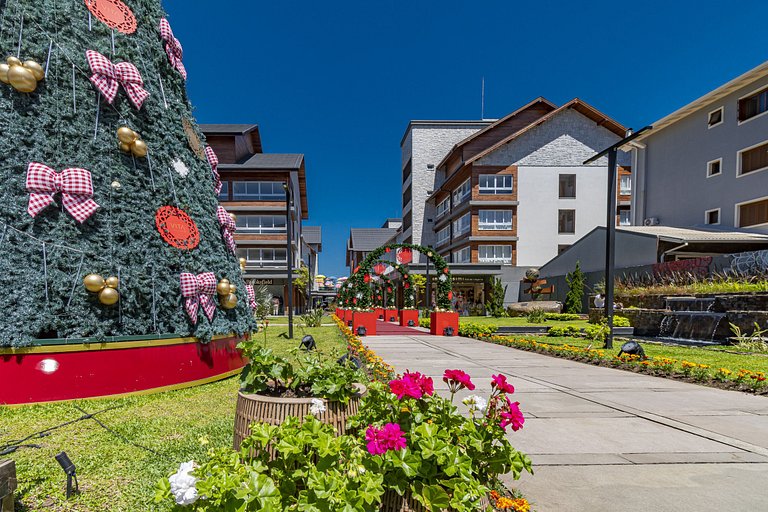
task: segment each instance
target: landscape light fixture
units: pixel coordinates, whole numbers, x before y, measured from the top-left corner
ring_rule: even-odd
[[[350,319],[347,323],[348,327],[352,327],[353,325],[353,321],[351,320]]]
[[[619,357],[623,354],[634,355],[640,356],[641,358],[646,359],[647,358],[643,348],[638,342],[634,341],[629,341],[623,344],[618,355]]]
[[[383,320],[384,319],[384,315],[382,314],[380,314],[379,317],[380,320]]]
[[[54,457],[67,476],[66,498],[69,499],[73,492],[73,479],[74,481],[74,492],[78,492],[79,488],[76,475],[76,467],[65,452],[62,451]]]
[[[407,325],[410,327],[414,327],[415,325],[415,324],[414,320],[408,320]]]
[[[395,322],[396,320],[397,319],[393,316],[390,316],[390,317],[389,321],[391,322]]]
[[[337,360],[337,364],[346,367],[353,366],[359,370],[363,369],[362,362],[358,358],[347,353],[341,357]]]
[[[453,327],[448,326],[450,327],[445,327],[443,331],[444,336],[451,337],[454,335],[454,331]]]
[[[357,331],[357,335],[360,336],[366,336],[367,334],[367,329],[364,327],[366,326],[358,326]]]
[[[307,351],[311,351],[316,349],[316,343],[312,335],[307,335],[302,338],[300,343],[299,348]]]

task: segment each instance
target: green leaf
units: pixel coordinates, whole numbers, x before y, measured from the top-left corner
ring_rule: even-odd
[[[421,492],[421,495],[428,510],[433,511],[437,511],[450,507],[450,497],[446,491],[439,485],[431,485],[429,486],[424,486]]]

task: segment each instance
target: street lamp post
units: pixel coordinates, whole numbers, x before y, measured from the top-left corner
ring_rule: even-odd
[[[283,186],[286,193],[286,219],[287,239],[286,243],[287,257],[287,271],[288,287],[286,301],[288,309],[288,339],[293,339],[293,262],[292,239],[292,224],[290,212],[292,196],[288,180]]]

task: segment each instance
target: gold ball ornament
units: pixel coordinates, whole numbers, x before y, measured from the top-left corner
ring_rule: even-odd
[[[130,153],[131,151],[131,145],[126,143],[120,142],[119,141],[119,146],[120,150],[126,153]]]
[[[37,81],[41,81],[45,76],[45,72],[43,68],[40,64],[32,60],[28,60],[23,63],[23,67],[24,67],[32,72],[34,76]]]
[[[106,285],[105,281],[101,275],[95,274],[89,274],[85,276],[83,281],[85,288],[90,292],[99,292],[104,289]]]
[[[230,284],[230,294],[235,294],[237,290],[237,289],[236,285]]]
[[[119,285],[119,279],[115,276],[110,276],[105,280],[106,287],[117,289]]]
[[[98,297],[100,302],[105,305],[112,305],[118,302],[119,298],[119,294],[117,290],[113,288],[106,287],[99,293]]]
[[[23,64],[18,58],[14,57],[10,56],[12,57],[8,57],[6,61],[9,66],[22,66]]]
[[[235,221],[236,223],[237,218],[235,214],[233,213],[229,213],[229,215],[234,223]]]
[[[242,270],[244,270],[246,266],[247,260],[246,262],[246,258],[242,257],[239,258],[239,263]]]
[[[120,190],[122,186],[121,187],[121,183],[117,180],[113,180],[111,184],[111,188],[114,190]]]
[[[216,289],[218,294],[221,295],[228,295],[230,292],[230,282],[226,279],[222,279],[217,285]]]
[[[0,82],[2,82],[6,84],[10,84],[8,77],[9,65],[4,63],[0,65]]]
[[[129,144],[133,142],[138,138],[136,133],[133,130],[126,126],[121,126],[123,127],[118,128],[117,133],[118,140],[122,143]]]
[[[221,306],[225,309],[232,309],[236,307],[237,303],[237,296],[231,293],[227,295],[220,298],[220,302]]]
[[[134,156],[141,157],[145,157],[148,152],[148,148],[145,142],[140,139],[138,139],[131,144],[130,149]]]
[[[31,93],[37,88],[37,81],[32,71],[20,65],[11,65],[8,72],[8,79],[10,83],[17,91],[25,93]]]

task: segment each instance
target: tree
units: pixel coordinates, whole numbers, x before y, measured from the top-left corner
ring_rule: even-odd
[[[569,290],[565,300],[564,309],[565,313],[581,314],[583,307],[583,302],[585,282],[585,276],[580,267],[580,262],[577,261],[574,271],[566,275],[566,281],[569,287]]]
[[[487,299],[486,306],[487,311],[493,316],[497,318],[507,316],[504,307],[504,299],[507,288],[499,278],[493,277],[490,283],[491,285]]]
[[[426,286],[426,276],[419,274],[410,274],[415,296],[418,298],[421,290],[424,290]],[[427,298],[425,307],[429,309],[429,298]]]
[[[117,0],[106,6],[104,2],[68,2],[41,0],[37,2],[0,2],[0,46],[28,63],[10,59],[8,68],[0,67],[0,156],[0,282],[5,292],[1,299],[0,344],[25,345],[38,338],[75,338],[157,334],[193,335],[208,341],[214,334],[245,333],[254,326],[237,258],[227,243],[218,213],[216,164],[210,164],[187,95],[181,48],[170,32],[159,0],[132,0],[129,6]],[[235,287],[236,307],[226,310],[213,292],[211,302],[216,308],[200,307],[192,319],[181,288],[182,273],[211,274],[216,282],[227,278]],[[115,277],[106,283],[110,292],[99,293],[100,278]],[[87,291],[82,282],[90,274],[90,288],[98,293]],[[204,277],[206,292],[212,279]]]

